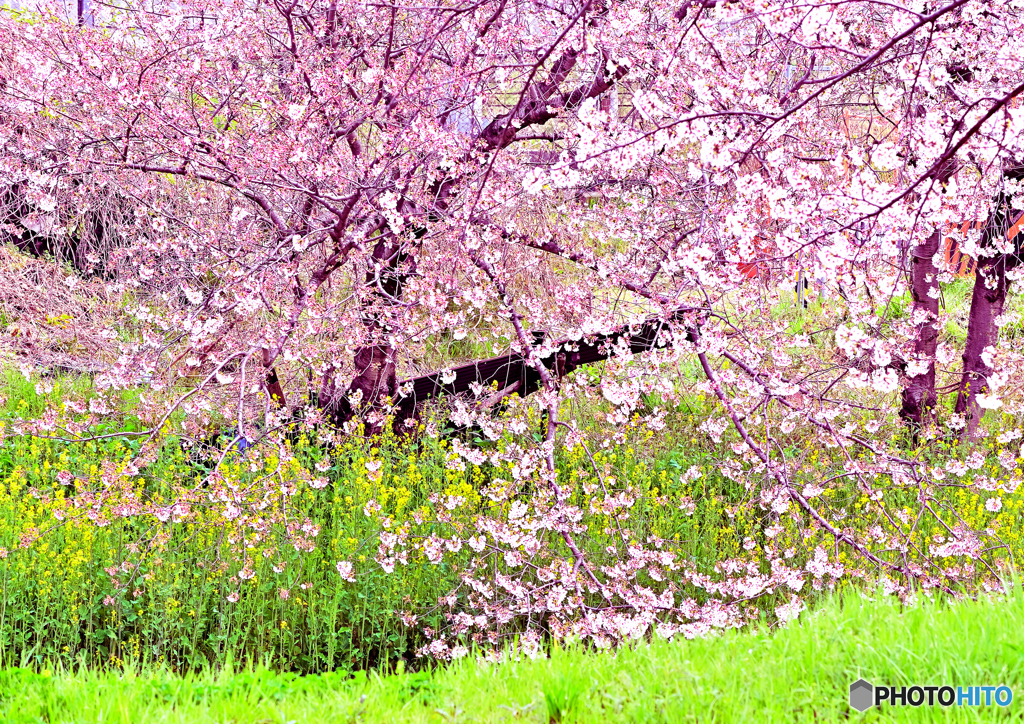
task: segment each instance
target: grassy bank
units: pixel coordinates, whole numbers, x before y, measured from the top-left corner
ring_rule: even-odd
[[[1005,599],[951,604],[926,602],[905,611],[890,599],[872,600],[853,593],[832,599],[781,631],[731,633],[715,639],[659,642],[609,654],[557,649],[550,658],[481,666],[469,659],[438,671],[385,676],[328,674],[303,677],[260,670],[213,671],[180,677],[164,669],[65,672],[10,670],[0,673],[0,714],[10,722],[400,722],[456,721],[715,722],[952,721],[980,722],[1020,720],[1024,689],[1024,664],[1019,633],[1024,625],[1024,595],[1018,592]],[[848,685],[860,676],[878,685],[1009,685],[1016,697],[1009,707],[930,707],[874,710],[862,715],[847,707]]]

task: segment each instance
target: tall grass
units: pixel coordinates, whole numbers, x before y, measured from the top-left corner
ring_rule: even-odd
[[[259,538],[242,552],[219,516],[201,511],[187,523],[169,526],[148,515],[123,518],[105,508],[92,517],[88,505],[74,519],[56,517],[67,498],[86,496],[103,484],[103,462],[130,459],[134,440],[116,440],[68,444],[43,439],[9,438],[0,448],[0,659],[6,665],[87,662],[106,666],[130,659],[185,668],[250,658],[280,669],[306,672],[386,666],[413,661],[422,626],[440,627],[444,622],[437,601],[459,586],[459,569],[472,553],[468,547],[433,566],[420,554],[388,574],[376,563],[377,535],[386,518],[399,527],[418,517],[422,534],[447,527],[431,515],[430,496],[462,496],[468,503],[453,513],[456,526],[471,526],[476,514],[493,514],[494,504],[479,492],[496,472],[490,464],[454,466],[448,441],[426,437],[412,443],[389,436],[351,440],[327,453],[302,434],[288,449],[294,457],[281,473],[291,518],[314,525],[316,548],[306,551]],[[741,553],[744,536],[757,535],[754,515],[729,509],[744,493],[742,486],[713,472],[713,460],[695,447],[663,450],[654,465],[639,452],[646,438],[635,432],[620,449],[594,450],[594,462],[640,495],[631,510],[630,527],[636,539],[657,536],[710,573],[718,560]],[[157,460],[141,473],[136,483],[149,499],[159,504],[202,489],[203,470],[169,437]],[[279,466],[273,449],[259,449],[229,459],[221,472],[240,483]],[[566,479],[586,478],[587,454],[578,448],[559,453],[559,466]],[[597,555],[612,541],[606,517],[588,513],[592,532],[584,544]],[[344,582],[334,565],[343,560],[354,563],[358,583]],[[304,470],[319,476],[318,465],[330,484],[318,490],[303,482]],[[58,470],[71,470],[78,479],[66,489],[52,480]],[[708,474],[696,481],[681,480],[681,473],[696,464]],[[417,614],[419,626],[407,629],[399,617],[404,612]],[[371,499],[382,509],[367,513]],[[379,478],[368,472],[379,464]]]
[[[924,600],[913,608],[903,608],[888,597],[874,600],[861,594],[839,595],[784,629],[726,633],[711,639],[642,642],[613,653],[593,653],[578,648],[556,649],[546,658],[480,666],[471,658],[437,671],[349,677],[337,674],[301,677],[234,665],[178,676],[163,667],[126,666],[121,672],[86,669],[0,672],[0,718],[12,724],[24,722],[287,722],[702,722],[994,722],[1019,720],[1024,678],[1019,632],[1024,625],[1024,597],[1018,585],[1007,598],[957,602]],[[862,714],[848,708],[848,686],[860,677],[878,685],[1010,686],[1015,694],[1011,706],[891,708],[885,705]]]

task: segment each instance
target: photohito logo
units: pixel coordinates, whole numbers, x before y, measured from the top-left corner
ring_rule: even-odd
[[[948,685],[940,686],[875,686],[862,678],[850,684],[849,701],[851,708],[863,713],[873,706],[880,706],[884,703],[894,706],[908,706],[918,707],[924,705],[933,706],[937,704],[944,707],[954,706],[990,706],[994,704],[1001,707],[1007,707],[1013,700],[1012,690],[1007,686],[983,686],[953,687]]]

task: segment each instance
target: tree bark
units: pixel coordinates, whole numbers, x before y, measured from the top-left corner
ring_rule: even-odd
[[[265,388],[272,402],[281,407],[286,407],[286,398],[275,367],[271,365],[271,357],[269,348],[264,347],[262,351],[262,358],[265,370]]]
[[[977,396],[988,391],[988,379],[994,370],[985,362],[985,351],[996,346],[998,339],[998,328],[996,321],[1003,311],[1009,284],[1006,273],[1018,265],[1020,248],[1017,242],[1013,253],[983,253],[977,261],[969,318],[967,338],[963,355],[963,371],[954,412],[965,415],[964,439],[976,439],[984,409],[978,405]],[[996,209],[990,217],[983,233],[982,250],[991,250],[1006,237],[1007,230],[1016,223],[1010,221],[1008,199],[1000,195]]]
[[[357,349],[354,358],[355,376],[344,393],[338,386],[334,369],[328,369],[323,378],[319,403],[328,414],[333,424],[339,426],[352,417],[356,411],[350,400],[356,399],[361,410],[379,409],[386,400],[395,401],[398,390],[396,359],[398,350],[389,342],[376,342]],[[371,259],[372,268],[367,272],[365,283],[373,296],[387,303],[400,301],[405,280],[414,269],[408,264],[414,264],[402,248],[399,239],[390,234],[376,244]],[[386,338],[389,331],[387,321],[379,311],[370,311],[364,320],[371,337]],[[380,424],[371,424],[366,427],[367,435],[380,431]]]
[[[929,368],[923,373],[909,378],[902,392],[902,404],[900,415],[904,422],[916,431],[924,427],[933,417],[937,405],[935,359],[938,336],[939,286],[937,277],[939,270],[933,261],[941,246],[942,234],[937,229],[914,251],[911,265],[913,307],[912,318],[917,325],[914,352],[915,358],[927,362]]]
[[[400,398],[396,415],[396,428],[400,428],[399,423],[415,416],[418,408],[425,402],[443,396],[468,392],[474,383],[489,389],[496,382],[500,391],[484,402],[485,407],[513,392],[525,397],[542,387],[541,375],[522,353],[511,353],[462,365],[449,371],[455,375],[446,382],[443,373],[437,372],[404,381],[399,385],[408,392]],[[653,318],[637,325],[625,325],[607,333],[598,334],[580,340],[564,339],[555,343],[555,351],[541,361],[544,366],[560,378],[582,366],[607,359],[613,354],[612,348],[625,337],[631,353],[638,354],[667,343],[668,320],[682,321],[689,317],[689,323],[694,324],[693,317],[702,313],[692,308],[680,308],[666,318]],[[687,339],[693,341],[693,334],[687,334]]]
[[[926,372],[913,378],[908,376],[902,394],[901,418],[915,433],[924,427],[933,419],[937,404],[935,359],[938,337],[938,315],[940,291],[937,277],[940,271],[935,262],[936,257],[942,248],[943,236],[941,229],[935,229],[913,252],[911,264],[911,290],[913,301],[912,319],[916,326],[914,357],[927,362],[928,368]],[[960,165],[955,159],[951,159],[935,170],[932,178],[944,191],[949,181],[959,169]]]

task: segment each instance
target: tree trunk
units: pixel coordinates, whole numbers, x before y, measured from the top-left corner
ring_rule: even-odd
[[[265,370],[265,378],[264,382],[265,388],[270,398],[278,407],[286,407],[286,400],[282,386],[275,367],[271,364],[270,348],[264,347],[262,351],[262,359]]]
[[[912,321],[916,326],[914,357],[927,363],[928,367],[923,374],[908,378],[903,390],[900,417],[915,433],[932,421],[937,404],[935,359],[938,337],[938,317],[940,290],[937,278],[940,270],[934,261],[942,248],[943,238],[942,229],[935,229],[913,252],[911,264],[911,290],[913,301]],[[955,160],[949,160],[936,169],[932,177],[943,190],[960,166]]]
[[[916,431],[924,427],[933,417],[937,402],[935,360],[938,336],[939,286],[937,278],[939,270],[933,261],[940,248],[942,235],[937,229],[914,250],[911,267],[913,307],[912,318],[917,326],[914,353],[915,359],[927,362],[928,368],[924,373],[909,378],[902,392],[902,406],[900,415],[904,422]]]
[[[1008,287],[1007,273],[1019,264],[1019,247],[1009,254],[993,252],[995,245],[1005,239],[1008,230],[1012,225],[1009,218],[1008,199],[1001,195],[994,212],[987,223],[983,234],[982,247],[989,255],[981,255],[977,262],[969,318],[967,338],[963,355],[963,372],[954,411],[966,416],[966,424],[964,430],[964,439],[975,439],[984,410],[978,405],[977,396],[988,391],[988,379],[994,370],[985,362],[985,350],[996,347],[998,340],[997,318],[1003,313]]]
[[[393,402],[397,397],[398,385],[396,373],[397,350],[391,344],[377,342],[358,348],[354,356],[355,375],[347,389],[342,393],[336,379],[336,370],[329,368],[324,374],[319,401],[320,406],[326,410],[333,424],[338,426],[352,418],[356,411],[351,402],[354,398],[362,411],[378,410],[386,398]],[[389,234],[377,243],[371,257],[372,268],[367,272],[365,282],[372,295],[387,304],[393,304],[401,299],[405,279],[414,271],[412,263],[400,244],[400,240]],[[387,323],[379,311],[368,312],[364,322],[372,339],[384,337],[388,334]],[[380,431],[379,421],[367,425],[366,432],[370,434]]]
[[[988,391],[987,378],[993,371],[984,360],[984,353],[987,348],[996,346],[998,335],[996,320],[1003,312],[1008,286],[1006,276],[1008,261],[1004,254],[993,258],[979,259],[976,270],[974,290],[972,295],[967,338],[963,355],[963,372],[954,412],[966,415],[965,439],[976,439],[980,421],[985,411],[977,404],[977,396]]]
[[[569,48],[555,62],[544,80],[537,80],[511,112],[497,116],[476,132],[472,145],[475,151],[464,158],[468,162],[481,163],[477,154],[498,151],[518,140],[517,134],[522,128],[543,125],[558,115],[557,108],[576,107],[586,99],[601,97],[629,72],[625,66],[616,66],[614,73],[602,72],[598,78],[564,92],[558,92],[575,67],[581,51]],[[319,403],[336,426],[355,415],[350,399],[353,395],[359,397],[362,411],[383,411],[382,399],[389,397],[393,403],[397,401],[398,384],[396,376],[397,349],[391,344],[378,342],[358,349],[355,356],[356,376],[343,394],[338,386],[335,369],[329,367],[323,378]],[[416,244],[410,239],[400,239],[384,226],[372,255],[373,268],[367,273],[366,284],[370,291],[384,306],[401,304],[403,281],[415,272],[415,258],[408,250],[407,243]],[[446,176],[433,182],[428,196],[433,200],[429,209],[409,209],[404,199],[398,202],[398,212],[413,210],[415,217],[422,213],[427,221],[435,221],[446,213],[457,188],[466,181],[464,176]],[[365,322],[372,338],[381,339],[387,336],[386,322],[380,312],[371,312]],[[369,435],[380,430],[380,419],[365,428]],[[412,234],[417,241],[426,234],[427,228],[418,228]]]

